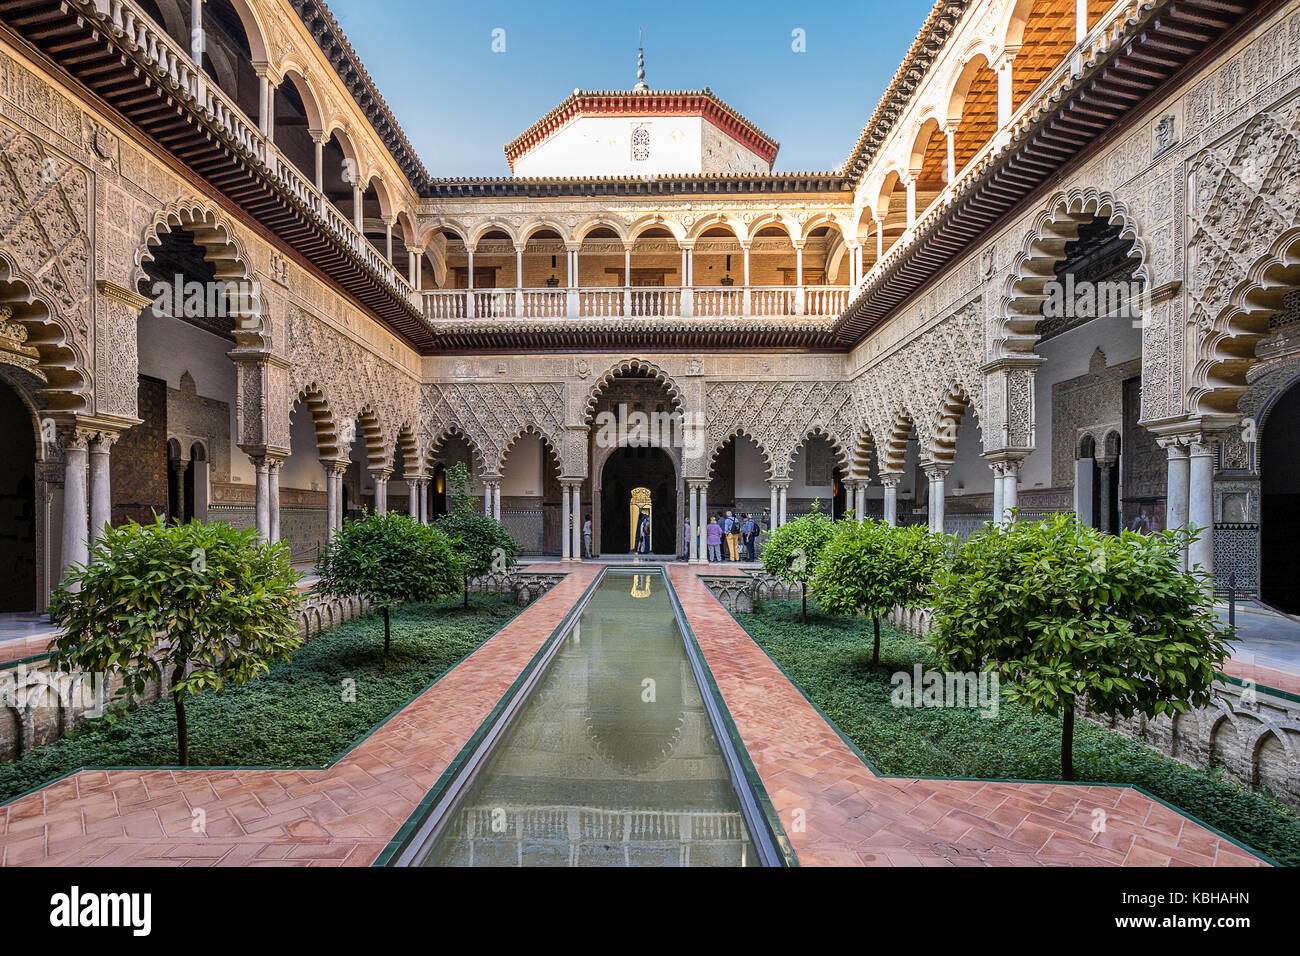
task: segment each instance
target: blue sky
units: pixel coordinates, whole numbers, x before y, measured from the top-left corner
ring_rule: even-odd
[[[330,0],[330,6],[433,176],[509,176],[503,146],[579,87],[586,89],[630,89],[635,82],[637,30],[644,27],[648,84],[655,89],[698,89],[706,86],[782,145],[775,164],[778,170],[827,170],[838,166],[846,157],[930,9],[932,0],[764,2],[681,2],[670,0],[648,4],[538,0],[532,2],[452,3],[435,0]],[[492,52],[493,30],[504,30],[505,53]],[[804,30],[806,52],[794,53],[792,31]]]

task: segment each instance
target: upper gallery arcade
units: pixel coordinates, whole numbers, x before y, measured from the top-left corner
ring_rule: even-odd
[[[505,147],[513,176],[449,180],[430,174],[322,0],[0,0],[0,416],[17,449],[0,469],[6,610],[35,609],[104,523],[152,514],[225,518],[289,540],[304,561],[350,510],[398,507],[429,517],[446,505],[442,468],[465,459],[483,503],[535,551],[574,554],[576,514],[607,513],[627,455],[595,446],[593,416],[617,401],[687,415],[705,438],[656,462],[667,548],[684,551],[681,528],[713,507],[797,514],[813,502],[959,532],[1016,506],[1023,517],[1067,509],[1108,530],[1194,524],[1208,529],[1186,560],[1233,573],[1240,584],[1288,601],[1274,537],[1292,526],[1293,400],[1298,211],[1295,89],[1300,71],[1300,3],[1295,0],[937,0],[844,161],[825,171],[780,171],[775,139],[708,90],[576,91]],[[1049,286],[1067,279],[1133,290],[1107,314],[1048,316]],[[153,294],[176,279],[222,292],[195,311]]]

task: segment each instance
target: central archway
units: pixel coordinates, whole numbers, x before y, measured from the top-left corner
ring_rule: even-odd
[[[652,554],[672,557],[677,554],[677,481],[675,465],[670,455],[661,447],[642,446],[617,448],[606,459],[601,472],[601,552],[605,554],[629,554],[632,550],[630,509],[634,490],[645,488],[650,494],[652,529]]]

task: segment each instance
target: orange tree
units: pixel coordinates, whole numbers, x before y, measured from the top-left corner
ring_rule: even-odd
[[[185,698],[210,690],[220,694],[229,684],[240,684],[263,675],[274,660],[287,658],[300,643],[298,617],[301,602],[287,544],[261,545],[255,531],[240,531],[223,522],[168,526],[161,516],[151,525],[130,524],[108,529],[92,548],[87,566],[73,569],[54,593],[50,613],[62,632],[55,640],[52,662],[56,668],[102,674],[117,673],[122,679],[115,711],[130,706],[142,696],[148,682],[169,675],[177,723],[179,764],[189,765]]]
[[[1116,537],[1082,525],[1072,515],[1062,514],[1043,521],[988,525],[957,549],[952,564],[936,580],[934,648],[943,666],[955,672],[997,668],[1006,694],[1035,711],[1058,716],[1062,719],[1061,762],[1063,779],[1074,780],[1073,735],[1075,715],[1084,698],[1095,713],[1116,717],[1174,715],[1209,703],[1214,679],[1228,652],[1219,632],[1208,580],[1180,569],[1180,554],[1194,534],[1184,531],[1147,535],[1126,531]]]

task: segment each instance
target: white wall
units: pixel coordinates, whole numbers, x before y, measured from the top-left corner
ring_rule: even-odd
[[[665,175],[710,172],[768,172],[771,168],[759,156],[699,116],[594,116],[578,118],[519,158],[514,167],[515,177]],[[633,160],[631,141],[633,130],[644,124],[650,131],[649,159]]]
[[[541,497],[543,493],[543,447],[541,439],[531,435],[524,435],[512,448],[504,464],[501,486],[501,496],[506,497]]]
[[[291,454],[281,468],[280,488],[323,491],[325,487],[325,471],[320,461],[315,429],[310,410],[303,404],[299,404],[290,416],[290,440]]]
[[[953,464],[945,482],[945,495],[992,493],[992,469],[982,457],[983,449],[982,435],[976,416],[968,409],[963,417],[958,430]]]
[[[796,454],[791,470],[791,484],[787,494],[789,498],[822,498],[822,512],[830,513],[829,505],[833,492],[832,485],[810,485],[805,482],[806,471],[805,460],[808,442],[804,443]],[[810,442],[816,439],[809,439]]]
[[[767,465],[761,453],[755,444],[747,438],[737,438],[736,443],[735,466],[735,495],[739,498],[760,498],[769,497],[770,491],[767,482]]]
[[[231,481],[251,483],[255,482],[255,470],[250,460],[234,443],[233,438],[237,435],[236,414],[237,374],[235,366],[227,355],[235,346],[227,339],[201,330],[183,321],[155,314],[151,309],[145,309],[137,324],[137,344],[140,374],[165,381],[170,388],[179,389],[181,376],[187,371],[193,376],[198,396],[225,402],[229,405],[230,461]]]

